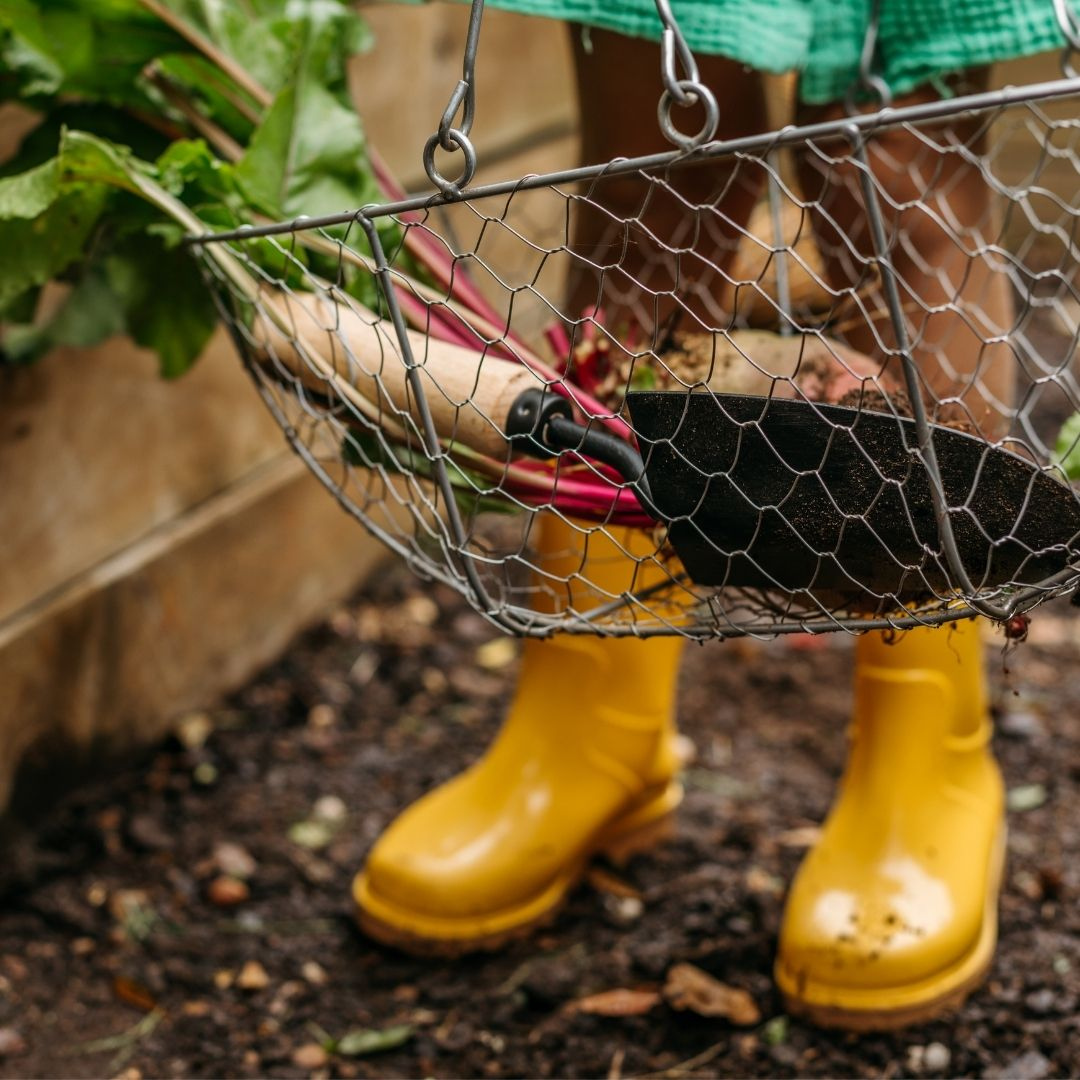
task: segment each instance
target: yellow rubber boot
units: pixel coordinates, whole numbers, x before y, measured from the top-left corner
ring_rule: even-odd
[[[683,792],[674,778],[678,769],[673,711],[681,638],[609,639],[561,635],[550,640],[524,640],[517,691],[497,739],[479,763],[408,808],[377,842],[353,888],[361,925],[372,937],[417,952],[457,953],[496,946],[544,921],[556,911],[595,853],[624,855],[657,841],[667,830]],[[601,533],[591,535],[583,561],[581,534],[553,518],[545,523],[541,544],[545,569],[568,577],[576,571],[613,593],[649,584],[650,571],[635,573],[635,561]],[[628,530],[617,533],[619,543],[635,554],[651,554],[655,547],[643,534]]]
[[[997,933],[997,901],[1004,848],[1003,787],[989,747],[990,733],[979,626],[969,620],[950,628],[911,630],[888,645],[880,634],[868,634],[857,642],[854,715],[850,754],[838,798],[825,824],[821,840],[807,856],[792,885],[782,927],[775,976],[790,1010],[821,1025],[858,1030],[890,1029],[921,1021],[957,1004],[982,980],[992,959]]]

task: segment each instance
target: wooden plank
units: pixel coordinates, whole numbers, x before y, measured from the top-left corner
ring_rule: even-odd
[[[144,534],[215,493],[286,448],[281,432],[266,411],[224,332],[189,374],[173,382],[161,379],[152,355],[119,338],[89,350],[58,349],[33,367],[0,369],[0,528],[6,557],[0,563],[0,620]]]
[[[4,806],[18,761],[36,744],[69,759],[105,747],[122,748],[159,739],[178,714],[207,704],[243,684],[257,669],[277,656],[296,632],[356,586],[383,552],[291,455],[269,462],[196,508],[164,524],[0,626],[0,807]]]

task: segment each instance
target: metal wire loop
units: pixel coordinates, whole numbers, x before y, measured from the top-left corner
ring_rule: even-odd
[[[668,141],[685,150],[695,149],[714,138],[719,120],[719,110],[714,94],[701,82],[699,71],[690,49],[674,17],[668,0],[656,0],[657,11],[664,28],[660,38],[661,72],[664,89],[658,107],[658,118],[661,131]],[[706,121],[698,133],[690,136],[683,133],[672,123],[670,110],[673,102],[683,107],[689,107],[700,101],[706,112]],[[676,60],[682,71],[682,77],[677,73]]]
[[[893,99],[892,91],[883,77],[874,70],[876,58],[880,23],[880,0],[874,0],[870,11],[860,56],[858,77],[847,90],[844,99],[845,108],[849,116],[859,112],[860,94],[879,108],[886,108],[892,105]]]
[[[475,64],[484,4],[484,0],[472,0],[470,17],[463,59],[463,73],[452,93],[440,119],[437,131],[426,143],[423,156],[424,167],[430,181],[445,194],[456,195],[471,181],[475,173],[477,161],[475,148],[469,138],[476,110]],[[457,181],[448,181],[437,169],[434,158],[435,142],[446,152],[462,151],[465,156],[464,169]],[[455,126],[455,120],[460,110],[462,119]]]
[[[677,81],[677,88],[685,100],[681,102],[672,91],[665,89],[658,104],[658,122],[664,137],[673,144],[685,150],[694,150],[712,140],[718,127],[719,119],[719,111],[716,99],[710,90],[702,84],[685,79]],[[681,132],[674,124],[671,117],[671,110],[673,103],[688,106],[698,101],[702,103],[706,114],[704,123],[696,134],[688,135]]]
[[[477,154],[474,146],[464,133],[452,127],[447,134],[448,146],[444,144],[440,133],[436,132],[426,142],[423,154],[423,162],[426,173],[433,184],[447,196],[456,196],[473,180],[477,166]],[[465,157],[462,172],[456,180],[449,180],[440,173],[435,161],[435,151],[437,146],[442,146],[450,152],[460,150]]]

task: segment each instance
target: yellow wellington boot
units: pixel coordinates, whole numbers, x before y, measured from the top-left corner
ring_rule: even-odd
[[[911,630],[889,645],[879,633],[860,637],[856,652],[855,705],[850,754],[840,791],[817,846],[808,854],[792,885],[781,931],[776,978],[790,1010],[824,1026],[861,1030],[889,1029],[925,1020],[958,1003],[980,982],[990,965],[996,941],[998,896],[1004,850],[1003,787],[989,747],[990,731],[978,623],[968,620],[949,628]]]
[[[681,638],[619,639],[560,635],[550,640],[524,640],[517,691],[498,737],[479,763],[408,808],[376,843],[353,889],[361,926],[376,939],[416,952],[457,953],[496,946],[542,922],[556,911],[594,853],[624,855],[653,843],[666,832],[683,793],[674,778],[678,768],[673,712]],[[635,562],[599,532],[591,535],[584,567],[581,534],[553,518],[545,522],[541,544],[545,568],[569,576],[576,571],[613,593],[645,586],[662,570],[634,577]],[[642,533],[619,531],[619,542],[630,551],[650,555],[655,548]]]

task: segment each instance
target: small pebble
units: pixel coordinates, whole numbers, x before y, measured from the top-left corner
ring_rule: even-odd
[[[627,927],[635,923],[644,914],[644,903],[640,898],[631,896],[622,896],[606,895],[603,901],[605,910],[610,920],[619,927]]]
[[[989,1069],[983,1074],[986,1080],[1042,1080],[1052,1074],[1053,1067],[1050,1061],[1043,1055],[1037,1051],[1032,1050],[1020,1055],[1002,1066]]]
[[[203,712],[189,713],[178,721],[176,728],[176,736],[183,746],[190,750],[197,750],[204,746],[213,730],[213,724],[209,715]]]
[[[309,712],[307,718],[307,725],[313,729],[322,730],[334,727],[338,721],[337,711],[330,704],[317,704]]]
[[[507,637],[501,637],[492,640],[477,648],[475,652],[475,661],[479,666],[488,670],[498,670],[507,666],[517,657],[518,647],[514,639]]]
[[[328,1060],[327,1052],[323,1047],[315,1043],[309,1043],[299,1047],[293,1052],[291,1060],[296,1067],[307,1069],[315,1069],[324,1066]]]
[[[197,765],[193,771],[192,776],[195,782],[201,786],[210,786],[215,783],[218,777],[218,770],[214,765],[208,762],[202,762]]]
[[[316,962],[312,961],[306,961],[301,968],[301,973],[304,979],[312,985],[321,986],[326,984],[328,980],[327,972]]]
[[[215,845],[213,856],[214,861],[222,874],[233,878],[246,879],[253,876],[257,868],[256,860],[245,848],[236,843],[225,841]]]
[[[1046,734],[1041,718],[1035,713],[1025,710],[1018,710],[1005,713],[998,722],[998,727],[1002,734],[1011,738],[1033,740],[1039,739]]]
[[[11,1027],[0,1027],[0,1058],[18,1055],[26,1051],[26,1043],[21,1034],[15,1029]]]
[[[951,1054],[949,1050],[944,1044],[935,1041],[926,1046],[923,1056],[923,1068],[928,1072],[943,1073],[948,1069],[951,1061]]]
[[[1056,992],[1049,988],[1043,988],[1026,996],[1025,1003],[1028,1010],[1037,1015],[1045,1015],[1055,1011],[1058,1003],[1058,998]]]
[[[249,899],[250,891],[246,883],[238,878],[222,875],[213,880],[208,887],[207,894],[209,901],[218,907],[231,907],[242,903]]]
[[[248,961],[243,966],[236,980],[236,985],[244,990],[253,991],[264,989],[269,985],[270,979],[264,967],[256,961]]]
[[[316,800],[312,809],[312,817],[317,820],[328,823],[337,824],[345,820],[348,810],[344,800],[334,795],[325,795]]]

